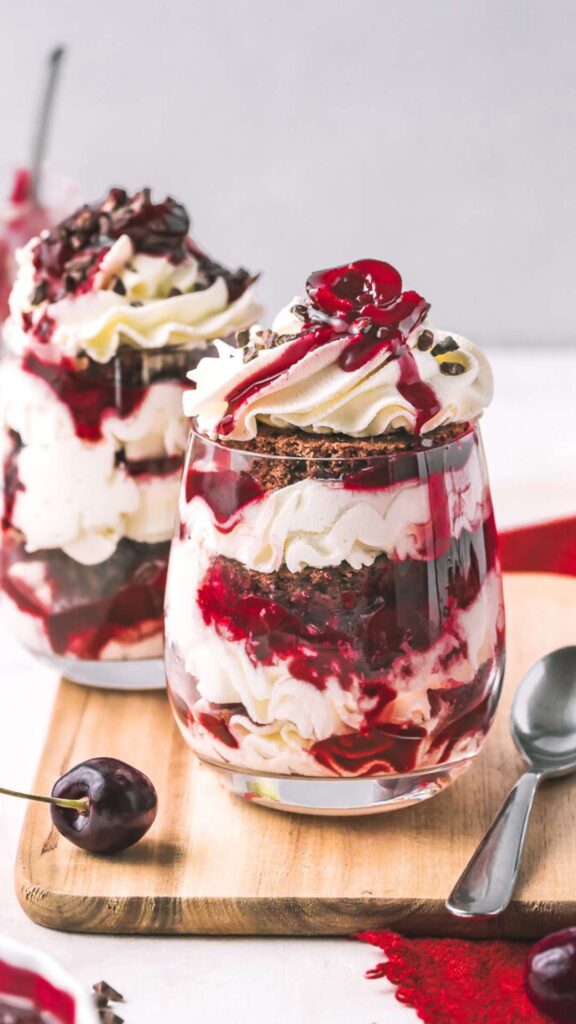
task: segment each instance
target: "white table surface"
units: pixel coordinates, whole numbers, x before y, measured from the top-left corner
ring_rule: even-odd
[[[130,1000],[121,1012],[128,1024],[156,1024],[164,1019],[179,1024],[190,1021],[218,1024],[398,1024],[417,1021],[414,1012],[396,1003],[391,985],[384,981],[365,981],[363,971],[376,963],[379,955],[376,949],[344,939],[166,938],[79,936],[45,930],[29,921],[15,901],[12,874],[24,806],[24,802],[0,796],[0,932],[53,954],[88,985],[102,978],[117,986]],[[492,355],[498,385],[493,406],[485,418],[484,433],[498,519],[503,526],[576,510],[575,346],[575,351],[535,353],[506,350]],[[18,649],[5,627],[0,627],[0,784],[21,790],[31,785],[58,679],[50,670],[38,666]]]

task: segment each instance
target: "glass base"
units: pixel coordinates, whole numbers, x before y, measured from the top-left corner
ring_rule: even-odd
[[[372,778],[293,778],[250,774],[227,768],[210,765],[219,775],[221,780],[230,791],[248,801],[271,809],[310,815],[331,816],[356,816],[380,813],[414,805],[432,797],[443,790],[468,768],[476,755],[457,762],[403,775],[391,775]]]
[[[126,660],[83,660],[56,656],[52,657],[39,655],[40,660],[58,671],[69,680],[79,684],[102,688],[122,690],[157,690],[165,688],[165,672],[163,658],[157,658]]]

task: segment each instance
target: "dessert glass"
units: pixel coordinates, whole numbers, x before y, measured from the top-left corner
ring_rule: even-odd
[[[71,679],[89,683],[146,687],[163,686],[163,604],[167,562],[186,440],[181,398],[187,372],[197,364],[201,351],[174,347],[146,350],[123,346],[108,363],[97,363],[85,355],[49,363],[28,352],[20,357],[6,354],[3,371],[4,404],[10,401],[10,388],[21,402],[26,384],[29,417],[42,431],[41,445],[26,425],[26,406],[22,414],[22,433],[9,427],[4,430],[4,502],[0,567],[3,602],[19,640],[33,653],[47,659]],[[12,412],[7,419],[16,426],[19,417]]]
[[[504,620],[495,523],[478,425],[473,423],[438,429],[432,435],[358,444],[352,438],[330,439],[330,458],[317,458],[317,438],[308,446],[300,433],[292,456],[289,439],[278,456],[271,428],[246,451],[239,442],[218,443],[192,430],[182,484],[177,529],[171,548],[166,596],[166,664],[169,698],[182,734],[199,757],[219,770],[230,789],[245,798],[278,809],[320,814],[356,814],[386,810],[429,798],[454,780],[477,755],[492,721],[499,696],[504,664]]]
[[[97,1024],[98,1016],[89,993],[53,959],[45,954],[0,936],[0,1020],[21,1020],[33,1024]]]
[[[211,340],[252,323],[259,310],[251,295],[254,279],[244,270],[229,271],[200,250],[189,235],[190,219],[186,209],[169,196],[155,204],[147,187],[130,196],[124,189],[112,188],[100,202],[82,207],[20,249],[3,337],[7,354],[2,367],[0,418],[3,445],[4,495],[0,581],[4,604],[11,614],[15,633],[31,652],[46,658],[75,682],[123,688],[164,687],[162,610],[166,567],[188,430],[181,402],[187,373],[217,349]]]

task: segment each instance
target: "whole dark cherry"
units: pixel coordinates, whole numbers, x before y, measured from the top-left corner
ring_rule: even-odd
[[[536,1008],[558,1022],[576,1022],[576,928],[572,927],[552,934],[539,941],[531,950],[527,959],[524,978],[525,991]]]
[[[53,822],[60,833],[79,848],[96,853],[112,853],[128,848],[139,841],[155,820],[158,804],[156,791],[150,779],[140,771],[117,759],[102,757],[88,760],[74,767],[57,780],[50,795],[54,798],[85,802],[85,808],[81,810],[52,804],[50,810]]]
[[[138,842],[151,826],[156,818],[158,803],[155,787],[149,778],[139,770],[115,758],[101,757],[88,760],[77,765],[57,780],[50,796],[25,793],[0,787],[1,794],[49,804],[54,825],[63,836],[80,848],[95,853],[114,853],[127,848]]]

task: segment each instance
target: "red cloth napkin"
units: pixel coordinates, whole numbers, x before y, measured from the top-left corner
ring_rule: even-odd
[[[366,974],[370,978],[385,977],[398,987],[396,997],[400,1002],[415,1009],[420,1019],[428,1024],[545,1024],[550,1019],[536,1011],[524,993],[522,984],[523,966],[530,944],[499,941],[476,941],[456,939],[405,939],[392,932],[364,932],[357,937],[379,947],[388,958]]]
[[[366,974],[370,978],[385,977],[398,987],[396,996],[399,1001],[415,1009],[420,1019],[428,1024],[536,1024],[543,1024],[550,1019],[536,1011],[525,995],[522,984],[523,966],[530,944],[517,942],[419,938],[405,939],[395,933],[367,931],[357,937],[380,948],[388,958]],[[508,531],[499,534],[503,569],[507,571],[553,572],[576,576],[576,516]]]
[[[508,571],[527,571],[559,573],[569,575],[576,575],[576,516],[569,518],[528,526],[506,531],[500,533],[500,548],[503,570]]]

